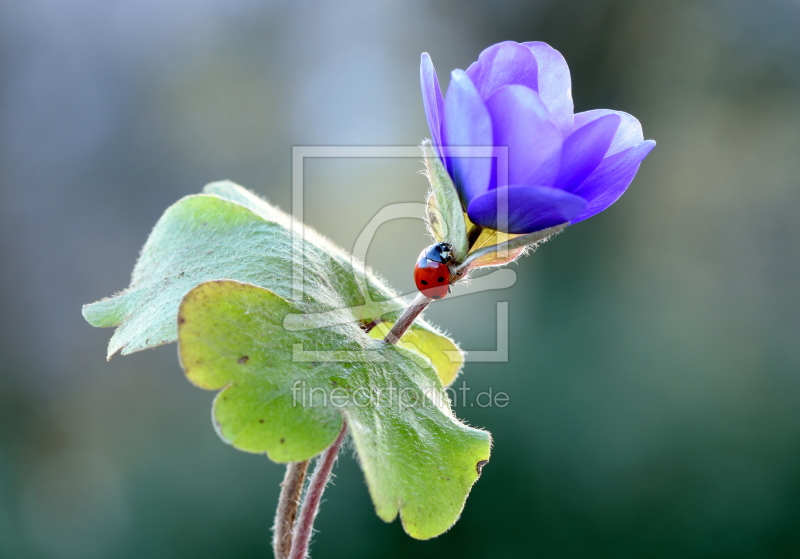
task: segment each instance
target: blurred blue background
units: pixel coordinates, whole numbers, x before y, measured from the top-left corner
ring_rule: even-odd
[[[545,40],[564,53],[571,67],[576,111],[610,107],[635,114],[658,145],[625,196],[607,212],[575,226],[514,267],[520,280],[509,290],[437,302],[427,315],[469,349],[494,349],[496,301],[510,301],[510,362],[468,365],[463,375],[475,391],[492,387],[511,396],[506,408],[457,408],[457,415],[494,433],[494,453],[454,529],[433,541],[418,542],[376,517],[351,450],[341,458],[318,520],[313,557],[570,557],[800,557],[800,2],[793,0],[555,0],[328,2],[232,0],[30,0],[0,2],[0,558],[269,558],[270,527],[283,467],[223,445],[208,419],[212,394],[193,387],[183,378],[173,345],[105,362],[108,331],[86,325],[79,307],[125,287],[140,247],[165,207],[213,180],[231,178],[289,211],[292,145],[413,145],[428,135],[418,85],[419,54],[430,51],[445,87],[450,68],[464,68],[488,45],[503,40]],[[427,186],[414,160],[315,160],[306,165],[306,221],[349,250],[363,226],[385,203],[422,201]],[[396,287],[410,292],[412,261],[427,241],[422,223],[404,219],[381,228],[367,260]]]

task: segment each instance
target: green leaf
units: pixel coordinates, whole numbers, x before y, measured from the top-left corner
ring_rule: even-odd
[[[425,161],[427,175],[431,188],[431,194],[428,198],[428,227],[437,242],[447,242],[452,246],[454,262],[460,263],[465,259],[469,248],[463,210],[457,191],[446,169],[432,148],[430,141],[426,140],[421,145]]]
[[[388,522],[400,514],[404,528],[413,538],[424,539],[440,535],[457,520],[468,494],[490,452],[490,434],[461,424],[453,415],[440,382],[429,361],[417,353],[373,339],[352,322],[342,322],[316,330],[287,330],[284,326],[285,317],[301,309],[280,295],[256,286],[233,281],[216,281],[200,284],[187,295],[180,306],[179,343],[181,362],[190,380],[202,388],[220,391],[214,402],[214,418],[221,437],[243,451],[265,452],[274,460],[281,462],[307,460],[332,443],[346,416],[378,516]]]
[[[326,320],[343,321],[393,319],[405,305],[404,301],[362,264],[309,227],[305,227],[303,238],[293,235],[291,217],[243,188],[229,181],[208,184],[204,190],[209,194],[188,196],[167,209],[153,230],[134,269],[130,286],[122,292],[110,298],[83,307],[83,314],[88,322],[99,327],[117,327],[108,347],[108,358],[119,352],[127,354],[177,340],[177,313],[180,302],[189,291],[202,282],[218,279],[232,279],[268,288],[288,300],[293,296],[293,268],[302,267],[303,299],[294,302],[302,308],[302,314],[287,317],[288,326],[296,328],[316,328]],[[434,338],[442,337],[441,346],[455,345],[428,322],[421,320],[414,324]],[[430,356],[437,363],[444,361],[441,357]],[[339,309],[349,309],[349,313],[340,313]]]
[[[453,341],[446,337],[435,333],[415,323],[405,332],[398,342],[399,346],[414,351],[425,356],[430,360],[436,371],[443,386],[449,386],[456,378],[464,363],[464,354]],[[394,322],[386,321],[378,324],[370,330],[369,335],[375,339],[384,339],[394,325]]]

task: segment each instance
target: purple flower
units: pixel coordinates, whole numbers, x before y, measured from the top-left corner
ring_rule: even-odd
[[[442,97],[436,73],[429,55],[423,52],[421,64],[422,94],[433,144],[454,182],[470,220],[481,226],[517,234],[533,232],[566,222],[575,223],[599,213],[617,200],[632,181],[642,161],[656,144],[651,140],[644,141],[640,121],[626,113],[603,109],[574,114],[569,69],[562,55],[547,44],[540,42],[517,43],[508,41],[488,47],[467,70],[453,70],[446,96]],[[448,146],[508,146],[494,151],[495,157],[455,157],[448,155]]]

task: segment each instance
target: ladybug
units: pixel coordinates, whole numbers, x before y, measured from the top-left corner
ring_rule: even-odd
[[[420,255],[414,269],[414,280],[419,291],[428,297],[434,299],[440,299],[446,296],[450,291],[450,285],[451,273],[448,265],[451,259],[451,245],[447,243],[436,243],[424,249]]]

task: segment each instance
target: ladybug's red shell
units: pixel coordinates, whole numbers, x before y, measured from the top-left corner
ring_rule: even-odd
[[[449,286],[451,275],[448,265],[450,247],[445,243],[437,243],[423,250],[419,257],[414,270],[414,277],[415,283],[420,292],[432,299],[441,299],[449,293]]]

